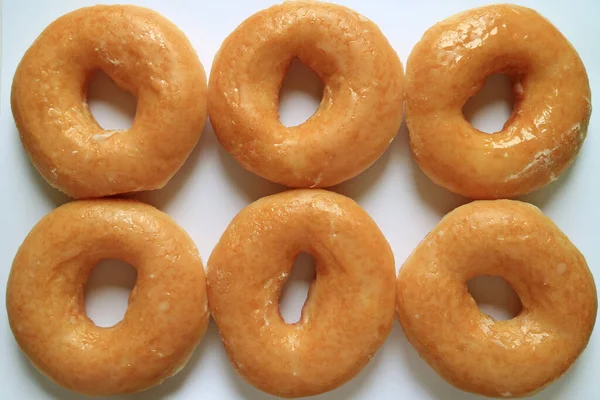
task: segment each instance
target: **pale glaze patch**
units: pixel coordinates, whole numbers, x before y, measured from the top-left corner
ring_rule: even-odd
[[[10,326],[19,345],[25,354],[40,371],[59,385],[83,394],[101,396],[140,391],[159,384],[182,369],[203,336],[208,324],[209,317],[203,265],[192,239],[165,214],[148,205],[133,201],[110,199],[67,203],[48,214],[32,229],[15,256],[7,285],[6,303]],[[84,287],[92,269],[100,260],[114,258],[128,262],[137,269],[137,282],[131,293],[127,310],[123,320],[110,328],[97,327],[85,314]]]
[[[421,168],[435,183],[464,196],[479,199],[513,197],[533,191],[556,179],[574,161],[585,138],[591,112],[590,91],[587,74],[579,56],[564,36],[548,21],[531,9],[512,5],[494,5],[467,11],[448,18],[429,29],[413,49],[407,63],[406,88],[406,115],[413,155]],[[512,78],[515,103],[513,113],[501,131],[491,135],[475,130],[463,116],[462,109],[468,99],[479,91],[488,77],[495,73],[505,73]]]
[[[534,393],[557,379],[570,367],[587,345],[596,319],[597,297],[594,281],[583,256],[562,232],[536,208],[526,203],[508,200],[474,202],[458,208],[445,216],[417,247],[399,271],[397,286],[397,313],[407,338],[426,362],[450,383],[460,389],[491,397],[523,397]],[[467,289],[467,280],[480,275],[500,276],[510,283],[521,299],[522,312],[511,320],[497,321],[480,311]]]
[[[181,166],[199,139],[206,117],[206,76],[197,55],[187,38],[176,26],[156,12],[136,6],[106,6],[102,5],[78,9],[59,18],[47,27],[26,52],[15,73],[11,95],[12,112],[24,147],[36,168],[52,186],[75,198],[97,197],[163,187]],[[93,72],[102,69],[121,89],[131,92],[137,99],[137,112],[132,128],[128,130],[103,130],[91,114],[87,102],[87,84]]]
[[[394,319],[394,259],[389,245],[373,220],[353,201],[339,194],[316,189],[288,191],[258,200],[240,212],[229,225],[210,257],[207,272],[209,305],[232,365],[246,379],[261,390],[278,396],[293,397],[314,395],[331,390],[354,377],[371,359],[387,337]],[[296,258],[302,251],[312,254],[315,260],[316,280],[312,283],[299,323],[286,324],[279,312],[280,293]]]
[[[359,14],[342,6],[315,1],[294,1],[280,4],[259,12],[248,18],[225,40],[216,56],[211,70],[208,103],[211,122],[222,145],[245,168],[267,179],[292,187],[328,187],[354,177],[375,162],[398,132],[402,120],[403,68],[398,57],[377,26]],[[314,115],[298,126],[286,127],[278,120],[279,90],[294,56],[314,71],[324,83],[323,100]]]

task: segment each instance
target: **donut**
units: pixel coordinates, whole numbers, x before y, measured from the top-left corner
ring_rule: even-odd
[[[399,130],[402,118],[403,68],[399,58],[377,26],[365,17],[343,6],[314,1],[290,1],[260,11],[243,22],[223,43],[214,60],[209,80],[208,107],[210,119],[220,143],[242,167],[266,179],[291,187],[328,187],[354,177],[374,163],[387,148]],[[323,97],[317,110],[305,123],[288,128],[279,121],[279,95],[283,80],[294,57],[317,73],[324,85]]]
[[[572,365],[587,345],[594,325],[597,311],[597,296],[594,280],[583,256],[553,222],[532,205],[510,200],[475,201],[460,207],[444,217],[417,247],[400,270],[397,283],[397,313],[407,338],[423,359],[449,383],[462,390],[492,397],[521,397],[533,394],[557,379]],[[468,291],[466,281],[478,275],[499,276],[506,280],[521,298],[522,310],[515,318],[504,321],[496,320],[481,312]]]
[[[531,9],[513,5],[493,5],[467,11],[451,17],[430,28],[412,50],[407,62],[405,108],[412,152],[422,171],[433,181],[451,191],[473,199],[510,198],[531,192],[557,179],[575,159],[586,136],[591,112],[591,94],[586,70],[576,51],[563,35],[547,20]],[[463,104],[481,89],[489,75],[503,73],[511,79],[515,99],[513,111],[502,130],[491,135],[480,131],[471,126],[462,113]]]
[[[314,395],[334,389],[352,378],[371,360],[390,332],[395,315],[395,271],[393,254],[385,238],[373,220],[354,201],[341,195],[321,190],[298,189],[263,198],[246,207],[233,219],[210,256],[207,269],[207,282],[209,306],[227,353],[235,370],[252,385],[268,393],[287,398]],[[315,258],[316,277],[312,284],[299,321],[290,325],[282,319],[279,309],[280,294],[297,256],[305,251]]]
[[[74,201],[59,207],[41,219],[28,235],[16,254],[6,287],[6,304],[10,326],[20,348],[39,371],[61,386],[83,394],[101,396],[140,391],[157,385],[183,368],[206,330],[209,318],[203,265],[192,239],[169,217],[151,206],[131,200],[106,199]],[[93,267],[102,259],[118,258],[137,268],[137,281],[131,293],[127,310],[122,321],[109,328],[98,327],[85,315],[84,288]]]
[[[206,78],[204,70],[190,42],[178,28],[156,12],[141,7],[100,5],[79,9],[62,16],[48,26],[25,53],[15,72],[11,95],[12,112],[24,147],[34,166],[52,186],[74,198],[88,198],[162,188],[182,165],[198,141],[206,119]],[[87,103],[87,87],[92,74],[101,69],[122,89],[133,94],[137,100],[137,108],[133,126],[128,130],[104,130],[93,117]]]

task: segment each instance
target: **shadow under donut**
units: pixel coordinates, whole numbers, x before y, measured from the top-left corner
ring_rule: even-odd
[[[363,393],[363,389],[370,376],[376,371],[381,359],[381,349],[379,349],[374,358],[353,378],[341,386],[331,391],[319,395],[308,397],[315,400],[344,400],[364,397]],[[236,398],[247,400],[269,400],[280,399],[278,397],[265,393],[254,387],[243,379],[234,369],[228,361],[226,372],[231,385],[237,393]],[[224,350],[221,346],[223,357],[227,357]]]
[[[231,185],[236,188],[238,193],[250,202],[257,200],[263,197],[281,192],[288,189],[285,186],[269,181],[243,168],[219,143],[211,127],[211,131],[209,134],[213,136],[215,142],[217,147],[218,157]]]
[[[400,130],[396,137],[382,155],[368,168],[356,176],[350,179],[332,187],[326,189],[333,191],[351,198],[359,203],[363,197],[369,193],[377,184],[390,166],[393,159],[401,156],[402,148],[405,144],[401,138],[404,133]]]
[[[205,357],[207,351],[212,348],[221,344],[217,333],[215,335],[216,327],[212,318],[203,338],[195,350],[185,367],[179,373],[172,377],[167,379],[161,384],[145,391],[130,395],[123,395],[114,398],[121,400],[151,400],[167,398],[176,398],[179,390],[185,385],[187,380],[191,378],[194,372],[207,357]]]
[[[388,340],[392,341],[395,345],[399,347],[402,358],[402,362],[408,365],[408,370],[419,384],[429,395],[432,399],[441,400],[478,400],[488,398],[462,391],[452,386],[442,378],[420,357],[418,353],[409,342],[401,329],[394,329]],[[572,367],[561,377],[542,391],[531,397],[526,398],[536,400],[557,400],[566,398],[563,392],[565,388],[572,386],[569,382],[573,373],[578,367],[578,361],[576,361]]]
[[[410,157],[410,167],[412,172],[414,192],[418,195],[424,205],[432,210],[441,217],[445,215],[456,208],[469,202],[471,200],[447,190],[433,182],[421,169],[415,160],[410,149],[409,131],[405,122],[401,126],[401,134],[399,135],[405,143],[403,143],[406,152],[405,157]]]
[[[36,169],[21,145],[19,145],[20,153],[21,153],[20,162],[26,165],[17,167],[27,171],[29,176],[29,181],[34,183],[35,188],[39,195],[39,199],[48,203],[49,203],[52,209],[72,200],[67,195],[51,186]],[[15,126],[14,135],[19,136]]]
[[[197,347],[186,365],[179,373],[172,377],[167,379],[161,384],[138,393],[110,396],[111,399],[122,400],[151,400],[167,398],[175,395],[193,373],[203,358],[208,349],[220,345],[220,340],[217,333],[211,331],[215,323],[211,320],[206,333],[204,337]],[[19,354],[16,358],[20,361],[21,367],[26,375],[46,394],[48,398],[59,400],[71,400],[98,399],[98,397],[92,397],[76,393],[64,388],[53,382],[39,371],[33,365],[19,348],[17,344],[13,343],[10,347]]]
[[[527,202],[535,205],[542,210],[553,201],[553,198],[557,196],[561,192],[566,189],[566,185],[573,174],[574,170],[578,168],[578,163],[579,157],[576,157],[572,165],[561,174],[556,181],[552,182],[537,190],[528,194],[517,197],[516,200]]]
[[[29,376],[30,380],[43,390],[43,391],[50,399],[70,400],[91,399],[91,397],[80,395],[63,388],[53,382],[37,370],[28,359],[20,350],[15,343],[12,347],[18,354],[17,358],[20,362],[22,368],[25,374]]]
[[[154,190],[136,192],[123,195],[125,197],[138,200],[152,205],[157,208],[163,211],[168,206],[170,201],[176,197],[193,175],[199,163],[208,158],[207,155],[214,151],[215,144],[213,142],[212,128],[207,120],[203,128],[203,132],[198,142],[182,166],[163,188]]]

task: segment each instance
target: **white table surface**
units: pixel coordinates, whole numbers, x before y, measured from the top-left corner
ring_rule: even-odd
[[[49,23],[64,13],[95,1],[3,0],[0,130],[0,287],[3,295],[12,260],[18,247],[34,224],[49,211],[67,201],[66,197],[49,186],[32,167],[21,146],[10,110],[10,86],[16,66],[26,49]],[[284,189],[244,171],[218,144],[208,123],[199,144],[181,170],[163,190],[134,196],[167,212],[192,235],[205,261],[232,217],[249,202]],[[358,177],[333,189],[357,200],[374,218],[392,245],[398,268],[426,233],[448,212],[466,200],[435,185],[420,172],[410,155],[406,129],[404,125],[397,139],[375,165]],[[600,277],[600,208],[598,204],[600,159],[594,152],[600,150],[600,120],[593,114],[587,139],[576,162],[558,181],[522,199],[538,206],[553,219],[583,253],[596,277]],[[404,337],[400,325],[396,322],[388,340],[370,364],[355,379],[318,399],[470,399],[479,398],[453,388],[436,375],[420,358]],[[120,397],[134,399],[256,399],[271,398],[244,382],[230,366],[212,321],[205,337],[186,368],[161,386],[139,394]],[[214,55],[224,38],[244,19],[274,2],[269,0],[171,1],[134,1],[159,11],[180,27],[191,40],[208,72]],[[478,0],[432,1],[392,1],[338,0],[370,18],[378,24],[404,63],[413,46],[428,27],[451,14],[486,3]],[[593,104],[596,109],[600,83],[600,5],[598,1],[529,0],[520,3],[536,9],[553,22],[575,46],[586,65],[594,95]],[[21,353],[10,331],[3,305],[0,310],[0,399],[75,399],[81,397],[56,386],[33,369]],[[90,315],[99,323],[115,323],[123,315],[128,292],[136,278],[133,272],[112,264],[95,273],[87,304]],[[596,329],[586,351],[566,375],[534,399],[600,399],[600,334]],[[132,120],[134,105],[130,96],[118,94],[106,79],[98,78],[91,87],[92,109],[104,127],[123,128]],[[294,74],[291,87],[301,87],[304,81],[311,89],[306,93],[290,90],[283,101],[282,112],[284,123],[301,122],[316,107],[318,84],[301,73]],[[502,125],[508,114],[506,103],[494,103],[471,121],[488,130]],[[287,315],[299,312],[306,284],[298,280],[292,283],[283,308]]]

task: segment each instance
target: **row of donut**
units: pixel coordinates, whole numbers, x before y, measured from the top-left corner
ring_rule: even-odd
[[[320,393],[343,384],[365,365],[389,333],[395,308],[408,338],[426,361],[451,383],[465,390],[505,398],[533,392],[560,376],[585,348],[595,321],[597,303],[594,283],[583,257],[552,223],[523,203],[504,201],[474,203],[454,211],[426,238],[400,270],[396,292],[393,287],[394,260],[386,240],[371,219],[353,201],[326,191],[293,191],[259,200],[240,213],[225,232],[209,261],[207,293],[199,255],[190,238],[164,214],[147,205],[123,200],[77,201],[58,208],[35,226],[17,253],[7,285],[7,307],[11,328],[21,348],[37,368],[65,387],[88,394],[113,394],[142,390],[161,382],[182,368],[205,331],[210,308],[234,367],[249,381],[264,391],[289,397]],[[97,197],[162,187],[179,168],[197,142],[208,111],[220,142],[244,167],[268,179],[291,186],[327,187],[359,174],[379,157],[399,130],[404,100],[413,153],[422,169],[437,183],[473,198],[506,197],[530,191],[557,177],[576,155],[585,136],[590,112],[588,79],[579,57],[558,31],[531,9],[506,5],[481,8],[452,17],[429,30],[408,59],[405,93],[402,63],[374,23],[344,7],[316,2],[289,2],[254,14],[226,39],[213,64],[208,94],[204,71],[189,41],[174,25],[151,10],[130,6],[96,6],[75,11],[54,21],[27,51],[15,74],[10,102],[23,144],[35,166],[51,184],[73,197]],[[140,270],[124,320],[110,329],[97,328],[84,313],[83,288],[93,264],[106,257],[123,259]],[[512,74],[517,101],[513,115],[501,133],[490,136],[474,130],[459,112],[462,106],[494,71]],[[277,119],[278,90],[293,56],[317,71],[325,86],[321,107],[305,124],[286,129]],[[83,100],[87,78],[94,69],[103,69],[118,85],[138,96],[138,110],[130,131],[103,131]],[[525,308],[511,321],[495,321],[480,313],[465,288],[465,280],[480,273],[503,276],[517,289]],[[278,295],[296,254],[308,250],[317,259],[317,277],[299,324],[285,325],[278,312]],[[477,262],[485,258],[485,270]]]
[[[198,252],[190,237],[165,214],[148,205],[130,200],[106,199],[73,201],[52,211],[33,228],[16,255],[7,285],[7,310],[11,328],[21,349],[40,371],[65,388],[91,395],[107,395],[140,391],[158,384],[182,369],[203,336],[212,313],[233,368],[250,383],[266,392],[287,398],[326,393],[351,379],[371,360],[390,332],[396,311],[407,338],[426,362],[450,383],[463,390],[495,397],[519,397],[536,392],[565,373],[589,342],[597,311],[596,287],[584,258],[566,236],[533,205],[511,200],[476,201],[452,211],[422,241],[401,268],[396,282],[392,249],[373,220],[354,201],[339,194],[318,189],[297,189],[262,198],[241,211],[224,232],[208,261],[207,280]],[[85,314],[83,289],[93,266],[104,258],[120,258],[137,267],[138,275],[124,319],[111,328],[99,328]],[[466,281],[481,274],[503,276],[514,288],[522,301],[522,311],[511,321],[497,321],[480,311],[467,290]],[[297,324],[286,324],[279,311],[280,293],[297,255],[308,251],[316,260],[316,277]]]
[[[15,73],[12,89],[12,110],[24,146],[34,165],[50,184],[74,198],[88,198],[162,188],[180,167],[199,139],[208,112],[219,142],[243,167],[267,179],[291,187],[329,187],[355,176],[370,166],[385,151],[401,127],[403,102],[413,155],[424,172],[440,186],[474,199],[509,198],[533,191],[554,180],[573,162],[585,138],[591,111],[589,82],[583,63],[571,45],[553,25],[531,9],[512,5],[494,5],[467,11],[440,22],[426,32],[408,58],[406,76],[398,56],[374,22],[342,6],[319,2],[293,1],[262,10],[244,21],[224,42],[214,60],[207,89],[205,73],[190,42],[173,24],[153,11],[135,6],[97,6],[80,9],[59,18],[44,30],[24,56]],[[102,130],[90,112],[83,93],[92,70],[102,69],[121,87],[137,96],[136,118],[130,131]],[[278,119],[278,99],[282,81],[294,56],[315,71],[324,83],[323,100],[313,116],[296,127],[284,127]],[[511,76],[516,99],[512,115],[500,132],[490,136],[473,128],[461,113],[465,102],[480,90],[489,75],[502,72]]]

